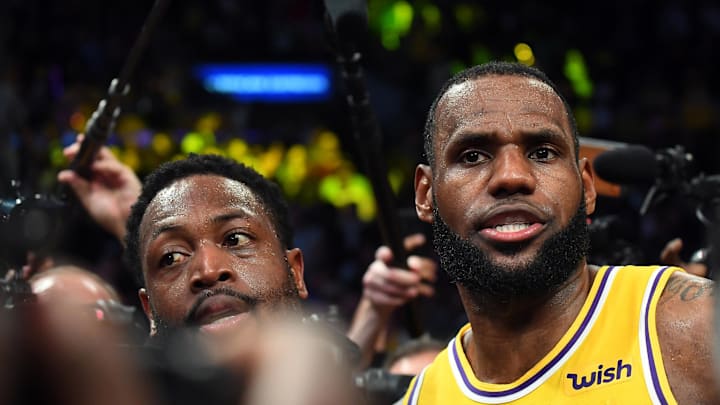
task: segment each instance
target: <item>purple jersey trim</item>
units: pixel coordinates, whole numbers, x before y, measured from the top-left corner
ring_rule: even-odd
[[[666,267],[656,273],[647,302],[645,304],[645,337],[644,335],[649,364],[653,387],[661,404],[668,404],[668,402],[661,387],[656,366],[650,338],[650,321],[649,317],[650,311],[650,306],[658,285],[659,281],[663,274],[667,271],[668,267]]]
[[[606,286],[609,276],[615,268],[614,266],[608,268],[604,274],[597,292],[593,298],[591,306],[578,329],[565,347],[537,373],[521,384],[514,388],[502,391],[486,391],[473,386],[463,368],[459,358],[456,344],[452,344],[452,357],[466,387],[472,392],[478,395],[495,398],[513,394],[525,389],[539,379],[560,361],[573,347],[585,330],[594,314],[598,309],[598,305]]]

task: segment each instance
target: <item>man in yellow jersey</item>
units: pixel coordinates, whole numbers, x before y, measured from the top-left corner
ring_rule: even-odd
[[[434,225],[434,244],[442,266],[456,284],[469,321],[434,362],[413,380],[403,401],[408,404],[493,404],[516,403],[539,404],[697,404],[720,403],[712,365],[712,282],[685,273],[674,267],[647,266],[593,267],[586,262],[588,244],[587,216],[594,211],[596,198],[592,168],[587,160],[578,158],[578,131],[568,104],[544,72],[518,64],[493,62],[461,72],[446,83],[429,111],[425,132],[425,152],[429,163],[418,165],[415,176],[416,208],[419,218]]]

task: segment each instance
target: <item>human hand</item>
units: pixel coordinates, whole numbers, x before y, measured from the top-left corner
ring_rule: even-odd
[[[680,267],[684,269],[689,273],[700,277],[704,277],[708,274],[708,269],[706,265],[702,263],[687,263],[679,256],[683,246],[683,241],[679,238],[675,238],[667,243],[661,252],[660,257],[661,263]]]
[[[120,162],[107,147],[103,146],[98,152],[91,166],[92,178],[89,180],[85,179],[72,170],[63,170],[58,173],[58,181],[69,185],[73,190],[89,214],[101,227],[109,232],[122,242],[126,234],[125,225],[131,208],[140,194],[143,185],[132,169]],[[77,137],[76,142],[62,150],[66,158],[70,160],[74,159],[78,152],[83,138],[82,134]]]
[[[394,256],[391,250],[386,246],[382,246],[375,252],[375,259],[368,268],[363,278],[363,299],[368,300],[377,311],[384,315],[388,315],[397,308],[405,304],[409,301],[419,296],[429,297],[434,295],[434,288],[432,284],[436,279],[438,266],[436,261],[430,258],[414,255],[407,256],[407,269],[391,266]],[[403,239],[406,250],[411,251],[425,243],[427,238],[422,234],[414,234]]]

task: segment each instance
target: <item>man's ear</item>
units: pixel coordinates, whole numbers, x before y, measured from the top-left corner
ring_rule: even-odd
[[[593,213],[595,209],[597,194],[594,182],[594,170],[590,161],[586,158],[582,158],[579,163],[583,186],[584,186],[584,195],[586,206],[586,212],[588,216]]]
[[[153,316],[153,311],[151,310],[151,306],[149,302],[149,297],[145,288],[140,288],[138,294],[144,312],[149,321],[150,325],[150,336],[153,336],[157,334],[157,326]]]
[[[433,223],[433,209],[432,186],[432,168],[428,165],[422,164],[418,164],[415,171],[414,185],[415,187],[415,205],[418,218],[423,221],[429,223]]]
[[[304,281],[304,261],[302,251],[298,248],[294,248],[286,251],[287,258],[299,296],[303,299],[306,299],[309,295],[307,288]]]

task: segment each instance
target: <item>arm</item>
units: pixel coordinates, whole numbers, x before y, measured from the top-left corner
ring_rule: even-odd
[[[86,180],[71,170],[64,170],[58,173],[58,181],[69,184],[89,214],[100,226],[113,235],[123,244],[125,234],[125,225],[132,206],[140,194],[142,186],[140,181],[131,168],[120,162],[107,147],[102,147],[99,151],[91,168],[93,175],[91,180]],[[76,142],[64,149],[64,155],[71,161],[79,151],[82,135],[80,135]]]
[[[363,294],[354,314],[347,336],[359,346],[362,354],[359,368],[365,368],[370,365],[378,340],[385,335],[394,311],[416,297],[421,296],[428,297],[434,295],[434,287],[422,281],[434,282],[436,277],[437,265],[433,259],[416,256],[409,256],[407,260],[408,270],[398,268],[388,267],[393,257],[389,248],[382,246],[376,251],[375,260],[368,268],[363,278]],[[406,249],[411,250],[425,243],[424,235],[417,234],[405,238]]]
[[[713,281],[681,272],[672,275],[659,302],[656,315],[658,334],[663,360],[671,389],[679,404],[720,404],[720,396],[718,392],[718,379],[713,357],[714,345],[713,315],[714,311]]]

